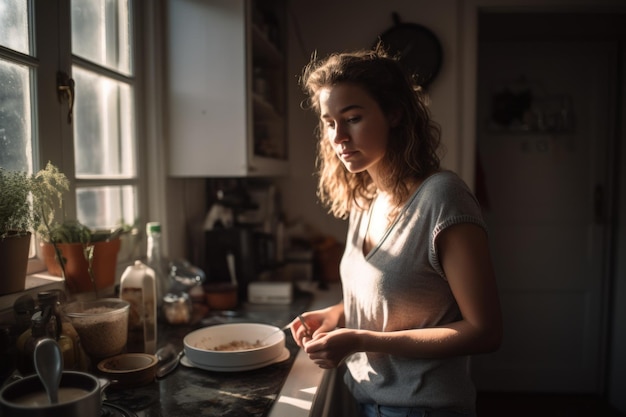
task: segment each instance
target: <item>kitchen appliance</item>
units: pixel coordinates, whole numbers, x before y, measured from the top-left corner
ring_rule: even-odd
[[[204,267],[207,277],[206,285],[216,282],[231,282],[231,276],[227,260],[230,256],[234,257],[234,274],[238,287],[238,296],[240,303],[248,300],[248,284],[256,280],[261,273],[274,267],[275,259],[275,243],[273,235],[244,227],[234,227],[232,228],[208,230],[204,232],[205,239],[204,246],[205,250]]]

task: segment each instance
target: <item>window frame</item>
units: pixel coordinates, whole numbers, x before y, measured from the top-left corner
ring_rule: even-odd
[[[135,108],[136,155],[137,217],[139,237],[143,235],[142,225],[149,219],[167,225],[167,193],[170,182],[167,173],[166,129],[164,96],[165,92],[165,18],[164,0],[131,0],[131,17],[134,27],[132,36],[134,44],[132,62],[136,80],[134,92]],[[71,51],[71,0],[24,0],[28,2],[30,30],[29,43],[32,56],[0,47],[0,58],[19,64],[32,66],[35,74],[31,79],[32,96],[37,98],[31,105],[33,113],[32,129],[33,139],[33,169],[37,170],[50,161],[66,174],[70,182],[71,191],[67,195],[63,208],[64,218],[76,218],[76,208],[73,142],[73,127],[64,122],[67,116],[67,104],[60,103],[56,91],[56,73],[61,70],[71,75],[72,56]],[[39,248],[39,243],[35,241],[37,256],[29,262],[28,275],[46,271]],[[163,235],[163,252],[168,253],[167,226]],[[118,258],[118,270],[122,269],[131,261]],[[59,39],[58,47],[50,48],[48,43],[50,39]]]
[[[63,203],[62,212],[57,213],[57,219],[77,219],[76,193],[77,187],[107,185],[119,186],[132,185],[136,189],[137,219],[124,219],[129,223],[137,221],[140,225],[145,221],[148,196],[146,182],[146,165],[139,156],[139,151],[147,145],[141,139],[145,137],[145,118],[142,112],[145,95],[142,56],[142,40],[141,18],[144,2],[140,0],[129,0],[129,16],[132,27],[130,37],[132,43],[131,62],[131,75],[127,76],[116,73],[72,54],[71,47],[71,0],[27,0],[30,13],[29,24],[32,28],[30,32],[30,44],[32,56],[4,50],[0,51],[2,57],[18,63],[25,63],[33,67],[31,80],[33,117],[33,158],[34,170],[41,168],[50,160],[69,178],[70,188]],[[130,178],[93,179],[77,179],[75,173],[73,124],[67,123],[68,102],[59,102],[57,94],[57,73],[61,71],[72,77],[72,68],[73,64],[102,75],[126,82],[130,81],[133,90],[134,110],[135,159],[136,175]],[[27,273],[31,274],[45,271],[45,266],[42,259],[38,240],[35,236],[36,257],[30,260]],[[129,259],[118,257],[118,263],[128,263]],[[48,18],[57,15],[57,19]]]

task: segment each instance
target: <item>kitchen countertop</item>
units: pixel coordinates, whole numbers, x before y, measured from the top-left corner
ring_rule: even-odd
[[[320,398],[324,397],[321,388],[332,371],[325,371],[314,365],[292,339],[291,334],[287,331],[286,346],[290,354],[288,360],[255,370],[229,373],[205,371],[180,365],[171,375],[144,386],[119,391],[113,387],[106,389],[106,401],[126,408],[140,417],[208,415],[226,417],[308,417],[314,414]],[[248,304],[230,314],[211,313],[194,327],[160,326],[158,340],[159,347],[169,342],[182,350],[184,336],[196,328],[214,324],[246,321],[268,323],[281,328],[302,311],[326,307],[341,300],[340,284],[331,284],[328,289],[318,289],[316,283],[300,284],[293,303],[289,305],[256,305]]]
[[[324,407],[324,403],[320,387],[324,388],[328,380],[334,380],[334,371],[326,371],[313,364],[301,349],[297,349],[296,358],[289,374],[268,417],[308,417],[316,414],[312,408],[315,402],[317,407]],[[312,301],[308,309],[312,310],[327,307],[340,301],[342,297],[340,283],[329,284],[327,290],[319,290],[316,286],[310,289],[313,295]],[[316,399],[316,395],[320,397]]]

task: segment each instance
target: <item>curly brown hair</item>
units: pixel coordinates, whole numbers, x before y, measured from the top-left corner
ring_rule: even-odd
[[[319,94],[322,88],[342,83],[350,83],[362,87],[378,104],[386,116],[399,115],[399,123],[391,129],[387,149],[382,164],[387,173],[385,186],[393,191],[395,203],[398,207],[408,199],[409,190],[407,183],[425,178],[440,169],[440,158],[438,154],[440,143],[440,126],[431,119],[425,93],[399,63],[379,45],[373,49],[352,52],[334,53],[323,59],[314,58],[305,66],[300,82],[308,98],[303,104],[304,108],[312,109],[320,115]],[[326,137],[322,120],[315,131],[318,137],[316,165],[318,172],[317,196],[335,217],[346,218],[352,208],[363,209],[368,207],[377,192],[375,186],[368,172],[351,173],[345,168]]]

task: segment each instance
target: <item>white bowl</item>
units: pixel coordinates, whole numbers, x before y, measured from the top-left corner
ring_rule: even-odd
[[[184,352],[190,362],[203,367],[236,368],[247,367],[270,362],[277,359],[284,353],[285,345],[285,334],[277,327],[265,324],[253,323],[231,323],[206,327],[187,334],[184,339]],[[244,350],[222,351],[214,350],[215,347],[237,341],[243,341],[253,344],[263,340],[263,346]]]

